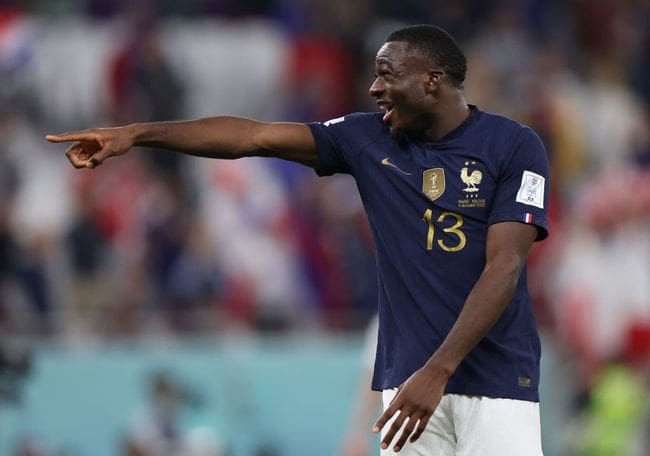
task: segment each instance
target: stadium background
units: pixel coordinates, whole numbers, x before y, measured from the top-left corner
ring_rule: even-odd
[[[370,236],[352,181],[345,177],[319,179],[308,169],[274,160],[249,159],[221,162],[139,150],[94,171],[74,171],[62,155],[64,148],[44,143],[44,134],[95,126],[227,114],[270,120],[323,121],[351,111],[376,109],[366,92],[372,80],[374,54],[390,31],[401,24],[429,22],[441,25],[458,38],[469,59],[467,99],[483,109],[510,116],[535,128],[545,142],[553,170],[552,235],[531,253],[529,280],[543,339],[542,418],[546,456],[641,456],[650,454],[650,166],[648,94],[649,5],[641,0],[498,1],[192,0],[183,1],[37,0],[0,2],[0,455],[126,455],[129,438],[147,438],[146,413],[154,396],[172,416],[166,436],[189,442],[187,455],[340,455],[363,366],[363,330],[372,316],[376,283]]]

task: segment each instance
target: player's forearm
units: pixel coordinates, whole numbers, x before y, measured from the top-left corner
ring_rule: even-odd
[[[134,146],[154,147],[172,150],[191,155],[214,158],[231,159],[254,155],[262,147],[255,142],[255,130],[261,123],[250,119],[233,117],[209,117],[195,120],[171,122],[143,123],[135,124],[128,127],[132,135]]]
[[[450,376],[462,361],[495,324],[506,308],[514,295],[524,262],[510,259],[501,259],[488,264],[470,293],[458,318],[443,343],[427,362],[427,367]]]
[[[92,169],[100,165],[107,159],[125,154],[134,146],[157,147],[176,151],[187,154],[212,158],[231,159],[255,155],[274,157],[293,161],[316,168],[320,163],[314,138],[308,124],[287,122],[269,123],[234,117],[212,117],[195,120],[173,122],[141,123],[122,127],[106,128],[98,128],[55,135],[47,135],[46,139],[53,143],[72,142],[71,146],[66,150],[66,155],[75,168],[87,168]]]

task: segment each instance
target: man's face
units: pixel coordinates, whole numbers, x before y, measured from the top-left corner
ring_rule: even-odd
[[[383,119],[390,127],[391,134],[395,136],[401,133],[418,133],[427,128],[430,112],[431,102],[425,90],[429,74],[426,60],[415,52],[409,51],[407,42],[386,42],[378,51],[375,63],[375,80],[369,91],[370,95],[376,99],[379,106],[387,111]]]

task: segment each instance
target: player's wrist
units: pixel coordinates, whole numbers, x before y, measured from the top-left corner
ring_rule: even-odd
[[[145,145],[149,141],[151,141],[151,135],[150,128],[147,128],[147,124],[137,123],[123,127],[124,131],[126,135],[134,146],[141,146]]]
[[[424,369],[433,377],[444,379],[445,381],[449,379],[455,370],[458,365],[455,363],[436,358],[435,353],[430,360],[424,365]]]

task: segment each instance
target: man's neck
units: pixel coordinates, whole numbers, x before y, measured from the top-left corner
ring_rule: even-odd
[[[468,106],[462,93],[459,93],[458,97],[455,97],[446,102],[442,102],[438,105],[438,109],[432,115],[429,127],[423,132],[423,136],[429,141],[437,141],[443,138],[461,125],[470,116],[470,107]]]

